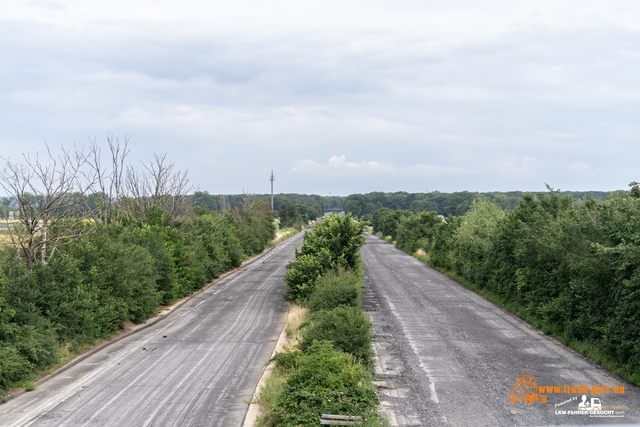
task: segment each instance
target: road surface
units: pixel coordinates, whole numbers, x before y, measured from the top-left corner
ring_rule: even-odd
[[[362,252],[366,264],[364,306],[369,310],[376,328],[378,350],[383,372],[381,386],[383,404],[395,425],[507,426],[522,425],[529,426],[640,423],[640,393],[638,389],[571,350],[451,279],[375,236],[369,236]],[[625,386],[625,394],[588,394],[587,401],[597,397],[601,406],[600,416],[596,417],[596,411],[579,410],[583,393],[546,393],[547,403],[510,402],[509,395],[518,375],[529,370],[537,379],[538,386],[610,386]]]
[[[188,301],[166,318],[101,350],[41,385],[36,391],[22,394],[0,406],[0,426],[181,426],[241,426],[244,419],[251,397],[284,325],[287,306],[280,293],[284,291],[283,279],[286,264],[294,258],[294,248],[302,242],[302,232],[278,245],[255,262],[225,277]]]

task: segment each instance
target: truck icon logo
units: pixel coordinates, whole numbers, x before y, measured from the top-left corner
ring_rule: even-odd
[[[600,411],[601,409],[601,402],[599,398],[591,398],[591,400],[589,403],[587,396],[583,394],[581,403],[577,404],[580,411],[589,411],[587,412],[596,411]]]
[[[543,404],[547,402],[547,396],[538,393],[537,381],[537,377],[533,376],[531,372],[525,370],[522,374],[517,376],[515,384],[510,393],[509,398],[510,402],[513,403],[520,401],[524,401],[530,404],[534,403],[537,401]]]

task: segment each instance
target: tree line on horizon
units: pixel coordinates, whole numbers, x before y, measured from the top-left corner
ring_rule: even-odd
[[[507,211],[513,210],[524,196],[533,193],[522,191],[496,192],[473,192],[465,191],[448,193],[436,191],[425,193],[411,193],[400,191],[396,192],[377,192],[352,194],[347,196],[323,196],[312,194],[284,193],[274,194],[274,209],[276,217],[280,215],[283,205],[287,201],[298,207],[303,205],[313,213],[323,214],[325,209],[342,209],[356,217],[371,220],[373,214],[382,207],[394,210],[405,210],[417,213],[425,211],[432,211],[439,215],[447,216],[449,215],[460,216],[469,211],[474,200],[488,200]],[[271,194],[211,194],[206,191],[196,191],[190,195],[186,195],[184,199],[191,208],[201,208],[221,212],[243,208],[247,199],[271,203]],[[568,195],[579,200],[593,199],[603,201],[610,199],[612,193],[626,194],[625,190],[612,191],[614,192],[596,191],[560,191],[560,195]],[[14,218],[18,215],[14,199],[10,197],[0,197],[0,219]],[[87,196],[99,199],[99,194]],[[290,212],[290,207],[285,205],[285,211]]]
[[[263,201],[271,203],[271,194],[260,194],[216,195],[210,194],[206,191],[196,191],[191,197],[191,201],[198,207],[205,207],[211,210],[220,211],[242,207],[244,198],[250,196],[257,201]],[[280,211],[283,203],[287,200],[295,205],[304,205],[310,208],[314,208],[318,213],[323,214],[325,209],[339,209],[343,207],[343,202],[345,198],[340,196],[326,196],[291,193],[274,194],[274,211]]]
[[[476,199],[489,201],[507,211],[515,209],[525,195],[531,193],[521,191],[499,192],[472,192],[464,191],[460,192],[444,193],[437,191],[426,193],[411,193],[399,191],[391,193],[377,192],[362,194],[353,194],[346,197],[343,205],[345,212],[366,220],[371,220],[374,213],[380,209],[385,208],[393,210],[403,210],[415,213],[430,211],[443,216],[461,216],[468,212]],[[579,200],[587,200],[591,198],[600,201],[608,200],[612,192],[594,191],[563,191],[558,194],[572,196]]]

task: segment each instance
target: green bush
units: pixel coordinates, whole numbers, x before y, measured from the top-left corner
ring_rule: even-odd
[[[291,374],[277,400],[277,407],[273,410],[279,426],[317,426],[322,413],[359,416],[363,416],[369,419],[378,418],[377,409],[378,399],[372,384],[369,372],[361,364],[353,363],[349,355],[334,349],[329,341],[316,341],[308,347],[304,355],[296,357],[300,368]]]
[[[360,255],[360,249],[365,244],[365,239],[363,235],[364,229],[364,224],[355,221],[350,214],[343,216],[333,215],[316,225],[311,233],[305,232],[301,253],[305,255],[310,254],[316,254],[326,249],[330,255],[331,264],[333,268],[341,267],[355,270],[361,268]]]
[[[394,237],[397,239],[397,247],[412,255],[418,248],[427,251],[431,248],[436,232],[436,226],[442,223],[441,219],[433,212],[423,212],[418,215],[411,215],[400,218]]]
[[[291,373],[298,370],[300,366],[300,359],[306,355],[299,350],[286,348],[285,351],[276,353],[273,358],[268,361],[267,364],[274,363],[276,368],[286,373]]]
[[[122,233],[122,240],[131,245],[137,245],[146,249],[152,257],[156,275],[156,288],[162,296],[162,303],[166,304],[178,298],[175,291],[176,281],[176,271],[171,253],[167,244],[163,228],[155,227],[135,227],[125,228],[118,225],[110,227],[109,233]]]
[[[363,234],[364,225],[353,220],[350,215],[342,216],[333,215],[315,226],[312,232],[305,232],[303,244],[299,253],[296,249],[296,260],[288,265],[288,271],[284,279],[288,286],[284,296],[289,300],[303,305],[314,290],[317,279],[332,269],[339,268],[351,269],[358,274],[361,268],[360,251],[365,241]]]
[[[313,317],[310,324],[304,329],[299,347],[305,352],[314,344],[314,341],[328,340],[338,349],[353,356],[367,367],[372,367],[372,339],[371,332],[372,326],[367,316],[360,308],[348,307],[338,307],[331,310],[317,312]]]
[[[19,326],[15,325],[15,329],[11,339],[6,342],[13,346],[23,358],[31,363],[37,368],[44,369],[58,362],[59,358],[57,354],[58,346],[58,336],[54,328],[48,320],[41,318],[37,324],[33,325],[23,325]]]
[[[375,212],[372,217],[372,224],[374,233],[381,233],[384,237],[391,236],[392,240],[396,240],[398,235],[398,225],[406,219],[414,217],[414,213],[407,210],[393,210],[386,208],[382,208]]]
[[[288,284],[284,295],[287,300],[295,302],[302,305],[312,293],[314,289],[316,282],[323,274],[331,268],[330,256],[327,250],[323,249],[319,253],[313,254],[303,254],[296,251],[296,260],[287,265],[288,270],[284,277],[284,281]]]
[[[22,357],[15,348],[7,347],[0,347],[0,388],[8,388],[13,382],[18,381],[27,375],[33,370],[34,366]]]
[[[120,239],[112,239],[105,235],[101,235],[86,239],[70,248],[67,253],[78,261],[78,266],[82,274],[82,279],[103,292],[107,297],[111,297],[121,302],[126,309],[117,326],[120,327],[122,322],[130,320],[141,322],[151,315],[159,304],[162,298],[156,287],[156,271],[154,267],[154,260],[147,250],[140,246],[124,242]]]
[[[115,320],[119,323],[105,325],[98,313],[104,314],[107,319],[121,319],[126,313],[126,307],[121,304],[114,305],[105,293],[92,284],[85,282],[77,261],[67,257],[59,256],[52,259],[47,266],[36,264],[30,274],[6,277],[4,290],[7,306],[16,312],[11,322],[19,325],[43,325],[42,318],[47,319],[55,328],[61,339],[71,341],[87,342],[102,336],[106,328],[112,331],[120,327],[123,320]],[[104,312],[109,309],[113,311]]]
[[[337,271],[330,271],[324,276],[317,281],[315,288],[308,301],[307,306],[313,312],[324,310],[329,310],[340,306],[351,307],[360,307],[362,293],[361,286],[362,280],[353,272],[348,270],[340,269]]]

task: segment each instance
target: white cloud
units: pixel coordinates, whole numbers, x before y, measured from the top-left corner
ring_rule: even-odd
[[[497,164],[499,166],[498,170],[502,172],[503,175],[515,178],[520,178],[523,176],[532,176],[538,169],[539,162],[536,158],[528,156],[520,156],[506,155],[505,158],[513,158],[513,160],[508,160],[498,161]]]
[[[571,172],[580,173],[591,173],[592,171],[589,165],[583,162],[574,162],[576,163],[571,163],[568,168]]]
[[[416,165],[403,168],[403,171],[410,175],[424,176],[429,177],[450,176],[471,174],[481,172],[475,169],[458,167],[433,165],[418,164]]]
[[[332,155],[326,164],[321,164],[309,159],[304,159],[294,162],[294,167],[289,171],[300,173],[327,174],[337,173],[342,174],[356,174],[358,175],[385,172],[394,172],[393,166],[381,162],[375,161],[348,162],[345,155],[340,156]]]

